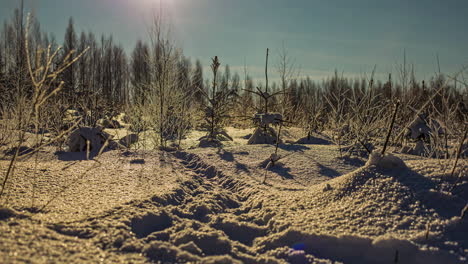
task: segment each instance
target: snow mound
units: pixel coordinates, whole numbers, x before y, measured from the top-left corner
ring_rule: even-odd
[[[257,243],[263,252],[270,253],[279,247],[297,248],[304,251],[302,257],[310,256],[348,263],[429,263],[462,263],[467,254],[467,249],[466,230],[458,221],[451,229],[448,220],[457,215],[459,215],[464,202],[452,195],[433,194],[435,185],[431,180],[404,167],[392,157],[390,161],[374,156],[372,162],[377,165],[365,166],[355,171],[311,188],[307,194],[285,198],[283,209],[292,210],[287,214],[290,228],[282,233],[257,239]],[[415,239],[428,232],[432,238],[436,237],[440,240]],[[278,218],[274,218],[269,225],[280,225]],[[449,208],[441,204],[450,204],[457,208]],[[392,166],[381,165],[389,162]],[[301,212],[296,208],[302,208],[305,212]],[[449,248],[446,244],[454,245]]]
[[[452,227],[449,223],[453,217],[458,217],[466,201],[456,195],[437,191],[436,182],[409,169],[401,159],[390,154],[384,156],[374,152],[365,166],[355,171],[311,187],[306,194],[284,198],[284,209],[291,210],[287,215],[296,221],[289,225],[291,230],[258,242],[266,253],[275,248],[285,246],[292,248],[297,244],[305,245],[302,249],[306,255],[348,263],[389,263],[398,258],[398,263],[462,263],[467,254],[466,228],[461,227],[460,221]],[[297,208],[305,209],[306,213],[300,212]],[[423,238],[425,233],[430,239]],[[280,224],[276,218],[276,224]]]
[[[233,141],[233,138],[224,130],[219,130],[221,131],[217,131],[214,133],[214,138],[219,141]],[[198,140],[208,139],[213,137],[210,137],[210,135],[207,135],[202,137]]]
[[[226,131],[222,130],[220,131],[215,132],[214,136],[207,135],[200,138],[199,147],[202,148],[207,148],[209,147],[218,148],[222,146],[222,141],[233,141],[233,139]]]
[[[70,152],[82,152],[87,151],[87,141],[89,141],[89,151],[99,151],[103,147],[105,142],[112,143],[107,146],[112,147],[113,143],[110,139],[111,137],[109,134],[103,131],[102,127],[98,126],[99,127],[82,127],[77,129],[73,131],[69,138],[68,145]]]
[[[373,166],[384,169],[403,169],[407,168],[403,160],[391,154],[387,154],[383,155],[381,153],[374,151],[374,152],[370,154],[369,160],[367,161],[366,166]]]
[[[443,128],[442,127],[438,121],[434,119],[430,119],[425,115],[419,115],[408,127],[408,131],[406,135],[406,137],[407,137],[413,140],[427,140],[430,138],[431,134],[443,134],[444,132]]]
[[[201,137],[198,147],[203,148],[218,148],[222,146],[222,144],[219,139],[208,137],[203,137],[202,139]]]
[[[266,131],[262,128],[256,128],[256,129],[253,134],[249,139],[247,144],[251,145],[256,144],[276,144],[277,139],[277,135],[276,131],[272,128],[268,126]],[[281,139],[280,142],[281,144]]]
[[[307,136],[300,139],[295,142],[297,144],[306,144],[323,145],[331,145],[332,143],[331,141],[323,137],[310,135],[311,136]]]

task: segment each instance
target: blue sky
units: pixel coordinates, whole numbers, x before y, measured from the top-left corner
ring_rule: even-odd
[[[242,73],[244,62],[248,67],[249,74],[258,79],[263,79],[264,56],[267,46],[271,51],[270,75],[273,80],[276,74],[275,66],[278,51],[284,44],[295,63],[297,75],[310,77],[317,80],[330,76],[335,69],[349,77],[368,75],[376,63],[380,78],[391,72],[396,75],[395,65],[402,62],[404,49],[407,55],[407,61],[414,64],[418,79],[428,79],[437,69],[436,54],[440,57],[442,70],[447,73],[455,72],[463,65],[468,65],[468,35],[466,31],[468,24],[468,1],[458,0],[439,1],[431,0],[397,0],[389,1],[367,0],[200,0],[161,0],[169,14],[175,39],[186,55],[194,59],[199,58],[206,67],[211,56],[218,55],[223,64],[229,64],[232,70]],[[63,41],[63,33],[69,17],[73,15],[77,30],[93,31],[98,35],[102,33],[112,33],[115,40],[121,43],[127,50],[131,50],[138,38],[145,39],[147,35],[147,26],[159,0],[25,0],[27,9],[35,12],[44,30],[55,33],[59,41]],[[0,0],[0,20],[11,17],[14,8],[18,6],[19,0]]]

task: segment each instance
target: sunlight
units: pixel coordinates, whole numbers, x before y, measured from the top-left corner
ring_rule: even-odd
[[[139,0],[139,2],[141,2],[143,6],[151,8],[156,7],[163,6],[167,8],[168,7],[173,7],[174,3],[178,1],[175,0]],[[136,2],[138,2],[137,0]]]
[[[161,10],[167,15],[172,16],[172,13],[178,8],[180,8],[175,4],[180,1],[174,0],[137,0],[139,1],[135,1],[135,3],[140,3],[139,9],[140,8],[144,9],[144,11],[153,12],[151,13],[158,12]]]

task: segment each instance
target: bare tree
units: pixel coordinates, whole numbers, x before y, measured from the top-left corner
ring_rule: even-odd
[[[164,22],[165,17],[162,8],[154,15],[151,27],[149,29],[149,35],[151,44],[152,52],[150,56],[150,68],[152,76],[152,81],[151,85],[154,90],[154,101],[159,107],[157,114],[159,117],[157,124],[157,128],[159,135],[159,143],[163,148],[166,144],[167,139],[168,111],[169,106],[167,102],[168,97],[171,90],[175,85],[176,53],[174,45],[170,37],[170,27]]]
[[[21,155],[20,146],[25,142],[26,127],[33,125],[35,134],[39,135],[40,119],[42,109],[47,101],[60,92],[64,85],[64,81],[57,81],[61,74],[81,57],[83,53],[73,57],[73,51],[66,55],[58,67],[54,69],[52,63],[59,52],[60,48],[52,52],[50,44],[46,50],[38,51],[38,56],[45,56],[45,60],[39,58],[34,61],[31,60],[31,55],[29,49],[28,27],[26,27],[25,40],[24,44],[26,53],[27,65],[30,81],[33,86],[33,93],[30,99],[25,95],[19,101],[23,104],[16,106],[23,112],[18,121],[20,128],[24,128],[20,132],[18,138],[18,143],[14,154],[10,161],[8,168],[2,181],[0,192],[0,199],[4,193],[9,179],[12,177],[17,159]],[[37,146],[33,152],[37,152],[41,148],[51,143],[65,134],[61,134],[51,141],[45,143]],[[29,18],[27,24],[29,27]],[[45,61],[45,64],[41,63]]]
[[[147,89],[149,85],[150,81],[149,56],[149,49],[147,45],[140,40],[139,40],[136,45],[132,53],[131,60],[131,83],[133,87],[133,102],[138,103],[145,104],[145,94],[147,94]]]
[[[203,74],[203,68],[201,63],[198,59],[195,64],[195,68],[193,73],[192,75],[192,79],[191,84],[192,82],[192,89],[194,94],[195,100],[200,104],[204,103],[203,102],[203,93],[200,91],[205,91]]]
[[[74,24],[73,19],[71,16],[69,19],[68,26],[66,30],[64,43],[63,47],[64,47],[62,56],[64,58],[70,54],[76,53],[77,47],[77,37],[74,28]],[[65,81],[64,88],[64,94],[68,100],[72,99],[73,101],[76,83],[76,69],[75,65],[70,65],[70,67],[65,70],[63,77],[64,83]]]
[[[284,41],[278,55],[278,63],[277,61],[276,69],[280,77],[280,89],[284,92],[281,105],[281,112],[283,116],[288,116],[291,114],[292,102],[291,103],[292,98],[292,94],[290,90],[290,83],[293,78],[295,74],[295,65],[294,60],[290,57],[284,43]]]

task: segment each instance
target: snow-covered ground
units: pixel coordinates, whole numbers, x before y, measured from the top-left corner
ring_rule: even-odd
[[[455,189],[451,190],[455,179],[449,177],[453,161],[429,159],[409,155],[397,154],[393,158],[373,156],[371,160],[355,158],[340,159],[337,145],[311,145],[281,144],[278,153],[281,158],[274,166],[265,170],[268,159],[275,150],[271,145],[247,145],[245,136],[254,130],[231,129],[227,132],[235,138],[223,148],[190,148],[202,134],[196,132],[184,143],[188,150],[169,152],[142,150],[104,152],[96,161],[83,160],[84,155],[68,153],[55,154],[48,148],[35,157],[19,162],[7,190],[8,209],[0,209],[0,260],[4,263],[159,263],[435,263],[468,263],[468,214],[461,219],[462,211],[468,201],[468,179],[465,174]],[[284,142],[300,138],[300,131],[292,129],[284,132]],[[2,176],[7,168],[8,160],[1,160],[0,165]],[[459,169],[467,165],[467,160],[460,160]]]

